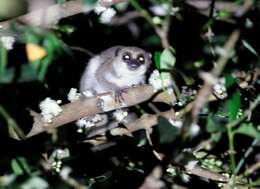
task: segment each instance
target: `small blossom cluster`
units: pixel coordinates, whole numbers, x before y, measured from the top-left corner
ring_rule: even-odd
[[[81,95],[82,94],[78,93],[76,88],[71,88],[67,96],[68,100],[71,102],[78,100],[79,100],[79,99]]]
[[[100,114],[96,114],[96,115],[92,117],[88,117],[82,118],[76,121],[76,124],[78,128],[77,132],[81,133],[86,129],[94,126],[98,123],[102,121],[103,121],[103,119],[101,115]]]
[[[95,13],[99,15],[100,15],[100,22],[106,24],[108,24],[116,14],[116,12],[114,8],[101,6],[102,5],[97,5],[94,10]]]
[[[121,122],[128,114],[128,112],[120,109],[119,109],[114,112],[113,113],[113,117],[114,117],[116,121]]]
[[[61,107],[58,105],[62,102],[61,101],[57,101],[53,100],[52,99],[48,97],[49,98],[47,98],[41,102],[40,101],[39,107],[41,111],[42,119],[45,123],[51,123],[53,118],[56,116],[58,116],[62,111]]]
[[[0,39],[1,43],[4,48],[8,50],[12,50],[13,49],[14,41],[15,43],[15,38],[12,36],[1,36]]]
[[[162,81],[160,74],[158,70],[154,70],[151,74],[148,80],[149,84],[153,86],[155,92],[160,90],[164,87],[166,87],[166,88],[172,85],[172,81],[171,79],[167,77],[167,79],[163,79]]]
[[[226,79],[222,78],[218,80],[217,83],[213,85],[213,92],[219,99],[223,99],[227,97],[227,90],[225,86],[225,80]]]

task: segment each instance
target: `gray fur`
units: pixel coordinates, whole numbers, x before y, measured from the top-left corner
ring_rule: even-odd
[[[80,83],[80,92],[83,92],[87,90],[96,91],[94,92],[100,93],[117,90],[135,85],[141,84],[145,82],[145,73],[150,65],[151,59],[148,53],[141,49],[136,47],[114,46],[102,52],[94,57],[89,61],[83,74]],[[136,71],[132,71],[127,68],[122,60],[122,54],[126,51],[132,52],[133,56],[137,54],[143,54],[145,58],[145,64],[140,69]],[[116,52],[119,54],[116,57]]]

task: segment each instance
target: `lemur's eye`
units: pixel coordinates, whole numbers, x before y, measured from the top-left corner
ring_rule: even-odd
[[[138,55],[137,59],[140,63],[144,63],[145,59],[143,55],[141,54],[139,55]]]
[[[130,53],[126,53],[124,54],[123,55],[123,60],[126,61],[131,59],[131,54]]]

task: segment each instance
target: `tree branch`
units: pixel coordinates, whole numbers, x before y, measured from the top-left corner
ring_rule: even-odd
[[[158,123],[158,119],[160,116],[164,117],[168,119],[175,119],[175,112],[172,110],[168,110],[170,111],[161,112],[155,115],[145,114],[138,119],[133,122],[129,123],[131,124],[126,125],[126,128],[116,128],[111,130],[111,134],[114,135],[128,135],[136,131],[143,129],[147,129],[151,128],[157,124]]]
[[[43,28],[50,28],[56,25],[60,19],[64,18],[84,12],[85,14],[93,9],[92,5],[88,7],[87,6],[83,4],[81,0],[72,0],[61,4],[57,4],[27,13],[27,14],[20,16],[14,19],[12,19],[2,22],[0,22],[1,29],[8,29],[10,25],[11,21],[15,20],[22,23],[33,26],[40,26]],[[116,0],[110,1],[104,0],[100,0],[99,3],[103,6],[110,6],[117,3],[123,2],[127,2],[129,0]]]
[[[49,28],[54,26],[60,19],[73,15],[77,14],[82,12],[82,8],[83,6],[80,0],[75,0],[71,1],[68,1],[62,4],[57,4],[44,8],[43,8],[15,18],[16,21],[21,22],[28,25],[36,26],[40,26],[45,28]],[[14,20],[15,19],[13,19],[2,22],[0,22],[1,28],[5,29],[9,28],[10,22]],[[91,9],[90,7],[88,11],[87,9],[86,12],[90,11]]]
[[[83,98],[79,100],[61,106],[62,110],[61,114],[53,118],[52,123],[47,123],[43,122],[41,114],[36,113],[31,111],[34,121],[31,131],[27,134],[26,138],[36,135],[45,131],[49,129],[55,128],[63,125],[77,120],[83,117],[94,115],[100,113],[131,106],[138,104],[147,100],[154,96],[155,94],[152,86],[148,85],[141,85],[143,86],[138,86],[127,89],[123,95],[124,101],[124,105],[118,104],[115,100],[114,96],[111,92],[100,94],[94,97],[88,98]],[[168,102],[168,98],[164,100],[165,94],[161,93],[153,99],[156,101],[161,101]],[[109,99],[104,101],[105,105],[104,109],[100,109],[98,106],[104,97],[105,98]],[[172,96],[174,101],[175,97],[176,96]]]

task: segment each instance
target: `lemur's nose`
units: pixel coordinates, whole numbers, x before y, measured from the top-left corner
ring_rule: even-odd
[[[136,60],[132,59],[132,60],[128,62],[128,67],[132,70],[133,70],[137,69],[140,65],[140,63]]]

